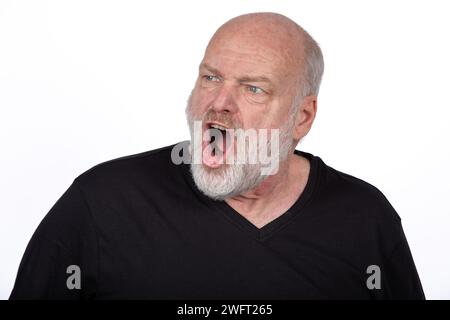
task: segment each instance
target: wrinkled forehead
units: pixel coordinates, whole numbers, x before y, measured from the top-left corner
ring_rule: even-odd
[[[245,26],[228,26],[218,30],[211,40],[207,47],[203,61],[209,65],[213,64],[215,68],[229,69],[229,71],[237,70],[248,73],[256,72],[263,73],[276,77],[297,76],[300,72],[302,67],[303,53],[303,48],[301,39],[291,31],[283,29],[266,26],[261,27],[255,26],[245,29]]]

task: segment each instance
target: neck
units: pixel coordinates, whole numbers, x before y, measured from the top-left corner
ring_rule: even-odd
[[[275,219],[289,209],[298,198],[302,192],[306,184],[309,173],[309,160],[292,153],[285,161],[281,162],[277,174],[269,176],[255,188],[240,195],[225,199],[225,202],[259,228]]]

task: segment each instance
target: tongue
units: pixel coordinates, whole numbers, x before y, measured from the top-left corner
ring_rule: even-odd
[[[203,154],[203,163],[207,166],[213,168],[217,168],[221,166],[224,163],[223,154],[220,154],[220,152],[216,152],[214,155],[210,146],[208,146],[204,149]]]
[[[203,146],[203,150],[202,159],[204,164],[209,167],[214,168],[220,167],[221,165],[225,163],[224,155],[226,151],[224,151],[226,142],[225,141],[225,134],[222,135],[222,139],[217,139],[220,141],[215,141],[211,142],[211,136],[209,130],[207,130],[204,137]]]

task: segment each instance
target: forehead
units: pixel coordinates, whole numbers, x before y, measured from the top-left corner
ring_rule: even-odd
[[[286,47],[271,43],[268,39],[260,38],[245,39],[245,37],[236,37],[232,38],[225,38],[213,39],[206,50],[202,64],[206,64],[218,70],[226,76],[247,77],[258,77],[263,76],[271,78],[275,81],[279,81],[289,75],[295,67]]]

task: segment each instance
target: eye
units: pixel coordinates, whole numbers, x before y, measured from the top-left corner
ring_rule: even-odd
[[[254,86],[247,86],[247,90],[254,94],[259,94],[264,93],[264,89],[263,91],[261,88]]]
[[[259,87],[252,85],[247,84],[243,86],[242,87],[242,91],[245,98],[251,103],[263,104],[268,102],[270,98],[270,93]]]
[[[221,80],[216,76],[210,75],[204,75],[203,78],[205,80],[209,82],[209,81],[213,81],[217,82]]]

